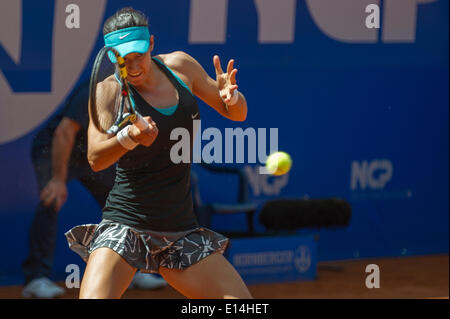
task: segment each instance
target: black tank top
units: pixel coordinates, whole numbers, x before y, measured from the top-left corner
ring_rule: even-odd
[[[190,182],[191,163],[173,163],[170,157],[170,151],[173,145],[180,141],[170,139],[171,131],[176,128],[185,128],[190,133],[190,158],[192,163],[193,137],[193,118],[199,119],[199,111],[196,99],[182,81],[172,73],[170,69],[154,57],[153,60],[176,88],[179,97],[178,106],[172,115],[164,115],[146,102],[134,88],[130,86],[135,102],[137,111],[144,116],[150,116],[157,125],[159,132],[157,137],[150,147],[139,145],[133,150],[125,154],[118,162],[115,183],[107,199],[106,205],[103,209],[103,218],[122,223],[135,227],[159,231],[181,231],[198,227],[197,219],[194,212]]]

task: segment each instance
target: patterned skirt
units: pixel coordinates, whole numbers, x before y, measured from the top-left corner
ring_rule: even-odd
[[[102,220],[100,224],[88,224],[77,226],[65,233],[70,249],[76,252],[86,263],[90,254],[96,249],[102,247],[108,247],[123,257],[131,266],[148,273],[159,273],[159,267],[165,267],[171,269],[184,269],[215,252],[219,252],[223,254],[229,243],[229,239],[220,234],[206,228],[201,227],[186,231],[178,232],[159,232],[134,228],[114,221]]]

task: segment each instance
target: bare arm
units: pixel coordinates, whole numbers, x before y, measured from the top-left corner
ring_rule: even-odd
[[[61,207],[67,199],[67,185],[66,187],[68,169],[70,157],[72,152],[76,136],[81,128],[78,123],[68,118],[64,117],[55,130],[52,141],[52,178],[43,189],[40,195],[43,202],[46,206],[53,204],[56,211],[59,211]]]
[[[79,131],[81,127],[78,123],[68,118],[64,117],[56,129],[53,137],[52,146],[52,176],[53,178],[65,183],[67,179],[68,164],[73,148],[76,136]]]
[[[193,93],[223,116],[234,121],[245,121],[247,114],[247,103],[243,94],[239,91],[239,98],[236,104],[227,106],[224,102],[229,102],[233,91],[237,90],[236,79],[237,69],[233,69],[234,63],[232,59],[228,64],[227,73],[224,73],[220,65],[220,59],[216,55],[213,60],[216,72],[216,79],[211,78],[200,64],[192,56],[180,51],[172,53],[172,57],[165,58],[169,66],[192,79],[192,89]]]

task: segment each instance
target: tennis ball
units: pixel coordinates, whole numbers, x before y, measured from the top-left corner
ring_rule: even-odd
[[[266,168],[269,173],[276,176],[282,175],[288,172],[290,169],[292,165],[292,160],[290,156],[290,155],[285,152],[274,152],[268,156],[266,163]]]

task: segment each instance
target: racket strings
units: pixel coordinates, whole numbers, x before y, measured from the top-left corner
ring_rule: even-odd
[[[113,134],[117,133],[115,130],[109,131],[113,126],[115,124],[122,120],[123,109],[127,107],[126,103],[122,106],[121,85],[118,67],[110,61],[105,49],[102,49],[99,53],[95,62],[91,80],[91,95],[95,95],[95,99],[91,99],[92,104],[91,109],[93,116],[94,123],[100,131]]]
[[[98,116],[99,124],[102,130],[106,132],[116,122],[116,118],[119,114],[120,110],[120,100],[121,102],[120,90],[117,89],[116,92],[109,90],[100,92],[98,91],[96,92],[97,96],[97,100],[96,111]]]

